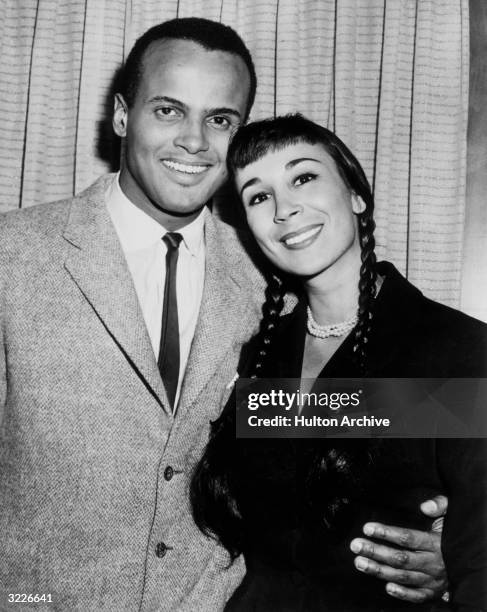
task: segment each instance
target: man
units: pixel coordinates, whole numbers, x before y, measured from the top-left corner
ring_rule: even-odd
[[[218,415],[235,372],[241,345],[256,331],[265,284],[234,229],[216,220],[205,206],[226,179],[225,155],[231,135],[247,117],[255,95],[256,79],[251,57],[239,37],[229,28],[201,19],[169,21],[150,30],[136,43],[126,63],[122,91],[116,95],[113,122],[115,132],[125,140],[125,156],[119,177],[104,176],[78,197],[2,217],[0,275],[2,302],[0,369],[0,538],[3,544],[0,559],[1,609],[16,609],[16,594],[37,595],[36,610],[219,610],[242,577],[242,563],[230,567],[224,550],[197,530],[190,517],[187,484],[209,434],[209,422]],[[381,548],[375,556],[387,562],[391,550]],[[165,358],[177,350],[180,360]]]

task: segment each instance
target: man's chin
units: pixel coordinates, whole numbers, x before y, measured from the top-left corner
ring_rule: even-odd
[[[160,212],[168,216],[170,216],[183,219],[188,218],[193,218],[197,216],[205,206],[207,202],[195,206],[181,207],[165,208],[160,206],[156,206]]]

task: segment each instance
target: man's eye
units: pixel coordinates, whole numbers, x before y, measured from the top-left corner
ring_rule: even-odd
[[[223,116],[213,116],[208,119],[208,123],[213,127],[220,130],[224,130],[229,129],[232,125],[231,121],[227,118]]]
[[[309,182],[315,179],[316,175],[312,173],[303,173],[298,176],[294,181],[294,185],[298,186]]]
[[[175,117],[179,114],[177,110],[173,108],[169,107],[160,107],[155,109],[155,112],[157,116],[167,118],[165,117],[170,118]]]
[[[258,193],[251,197],[248,203],[249,206],[253,206],[261,203],[269,199],[270,195],[264,192],[260,192],[262,193]]]

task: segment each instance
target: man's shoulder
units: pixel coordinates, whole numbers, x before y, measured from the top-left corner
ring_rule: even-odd
[[[0,214],[0,242],[4,249],[11,247],[15,248],[28,245],[31,240],[36,237],[46,239],[50,237],[58,236],[66,225],[73,203],[79,202],[80,206],[85,201],[102,198],[113,175],[108,174],[101,177],[81,193],[71,197],[26,208],[14,210]]]

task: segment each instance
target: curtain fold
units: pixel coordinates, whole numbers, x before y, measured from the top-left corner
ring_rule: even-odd
[[[378,255],[391,260],[431,297],[458,307],[460,297],[465,202],[466,144],[468,100],[468,0],[236,0],[43,0],[23,2],[2,0],[1,43],[2,54],[0,111],[0,207],[2,211],[34,205],[77,193],[109,168],[116,146],[110,128],[111,91],[114,75],[137,37],[150,26],[172,17],[199,16],[225,22],[235,28],[246,41],[255,61],[259,82],[253,119],[298,110],[333,130],[352,148],[364,167],[375,191]]]

